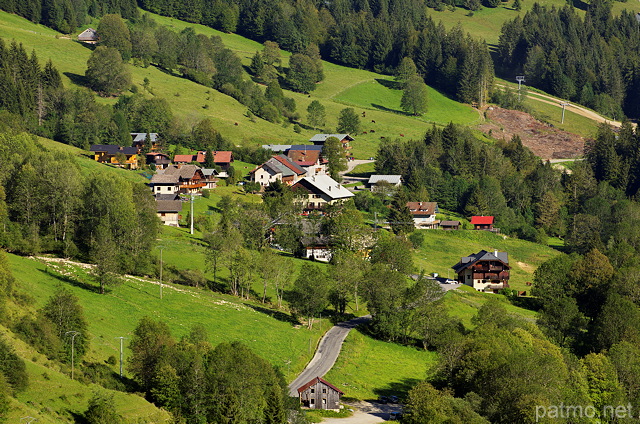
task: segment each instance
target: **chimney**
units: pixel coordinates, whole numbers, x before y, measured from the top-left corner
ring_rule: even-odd
[[[498,257],[498,251],[496,248],[494,251],[494,256],[497,257]]]

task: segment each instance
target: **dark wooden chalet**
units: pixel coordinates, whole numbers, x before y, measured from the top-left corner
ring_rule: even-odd
[[[497,292],[501,289],[509,287],[510,269],[507,252],[502,252],[494,251],[493,253],[482,250],[480,252],[461,258],[460,262],[451,268],[458,274],[458,281],[462,284],[468,285],[479,291],[490,291]]]
[[[317,377],[297,389],[302,406],[312,409],[327,409],[339,411],[340,407],[340,398],[344,393],[330,383],[319,377]]]
[[[440,224],[440,228],[444,230],[458,230],[460,226],[460,221],[441,221]]]

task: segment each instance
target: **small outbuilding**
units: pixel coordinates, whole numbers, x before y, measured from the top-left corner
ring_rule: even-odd
[[[99,37],[97,31],[92,28],[88,28],[78,35],[78,41],[81,42],[89,44],[95,44],[99,41]]]
[[[474,226],[474,230],[486,230],[491,231],[493,230],[494,218],[493,216],[472,216],[470,223]]]
[[[340,408],[340,398],[344,393],[330,383],[320,377],[316,377],[304,385],[297,389],[302,406],[311,409],[325,409],[338,411]]]
[[[459,230],[460,226],[460,221],[441,221],[440,224],[440,228],[444,230]]]

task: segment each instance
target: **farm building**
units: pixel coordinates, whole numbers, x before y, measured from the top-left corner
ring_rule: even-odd
[[[302,406],[312,409],[328,409],[338,411],[340,408],[340,398],[344,393],[330,383],[319,377],[317,377],[297,389]]]

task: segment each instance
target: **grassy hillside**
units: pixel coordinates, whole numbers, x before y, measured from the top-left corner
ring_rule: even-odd
[[[310,96],[291,92],[285,94],[295,99],[303,124],[306,123],[306,109],[311,100],[318,100],[325,105],[327,113],[327,131],[334,131],[340,110],[349,105],[355,105],[358,113],[366,112],[362,128],[368,134],[359,134],[354,143],[354,154],[358,157],[369,157],[375,152],[381,136],[395,138],[403,134],[407,137],[419,137],[424,133],[430,122],[446,123],[450,120],[457,123],[466,124],[478,119],[477,112],[467,105],[458,104],[431,89],[429,111],[421,120],[398,111],[399,90],[386,89],[385,95],[391,103],[379,104],[378,92],[363,93],[362,89],[350,90],[363,83],[374,84],[379,80],[384,82],[389,78],[372,72],[344,67],[324,62],[325,79]],[[211,89],[161,71],[154,67],[143,68],[130,65],[134,84],[141,86],[144,78],[148,78],[155,95],[168,99],[176,116],[188,124],[192,124],[205,117],[211,118],[221,133],[236,144],[293,143],[305,142],[317,131],[307,128],[300,134],[295,133],[292,126],[272,124],[260,119],[253,122],[245,116],[247,108],[230,97]],[[70,38],[64,37],[52,30],[7,13],[0,11],[0,37],[23,43],[28,50],[35,49],[40,60],[44,62],[50,59],[63,75],[64,86],[71,87],[81,84],[91,50]],[[248,65],[253,54],[261,48],[260,44],[233,34],[227,34],[199,25],[190,24],[170,18],[153,15],[159,24],[168,25],[178,30],[190,26],[200,33],[220,36],[228,47],[238,52],[244,64]],[[99,99],[105,103],[114,103],[116,99]],[[288,53],[284,52],[284,63],[286,67]]]

